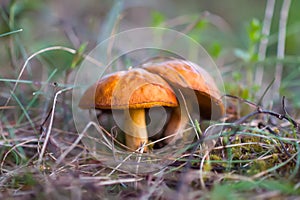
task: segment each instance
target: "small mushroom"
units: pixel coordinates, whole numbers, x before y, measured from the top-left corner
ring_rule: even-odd
[[[175,92],[181,91],[187,101],[192,91],[196,95],[198,102],[195,103],[199,105],[200,117],[204,119],[211,119],[215,120],[218,119],[224,115],[225,110],[222,102],[220,93],[213,79],[208,72],[199,66],[194,63],[185,60],[179,59],[170,59],[165,61],[155,62],[151,62],[143,64],[142,68],[152,73],[160,75],[163,78],[171,85]],[[168,125],[165,131],[164,136],[175,135],[182,132],[186,125],[188,121],[187,113],[180,113],[185,110],[179,107],[175,108],[172,114]],[[172,136],[164,142],[168,143],[172,140]],[[188,106],[193,106],[194,102],[188,102]],[[177,93],[177,97],[181,99],[181,94]]]
[[[156,106],[176,107],[178,104],[175,93],[167,82],[158,75],[149,72],[140,68],[134,68],[127,71],[120,71],[104,76],[94,85],[87,89],[80,101],[79,106],[85,109],[97,108],[98,109],[113,109],[124,110],[124,128],[126,144],[131,150],[137,150],[142,144],[146,144],[148,141],[148,135],[146,127],[145,114],[145,108],[158,107]],[[147,147],[143,149],[147,151]]]

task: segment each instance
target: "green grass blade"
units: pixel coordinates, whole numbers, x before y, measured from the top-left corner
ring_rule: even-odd
[[[12,31],[6,33],[0,34],[0,37],[4,37],[10,35],[24,31],[22,30],[24,29],[20,29]]]

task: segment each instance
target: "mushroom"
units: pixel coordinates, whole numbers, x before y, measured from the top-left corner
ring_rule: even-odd
[[[125,133],[126,146],[132,150],[136,150],[140,147],[148,142],[148,135],[146,127],[145,114],[145,108],[158,107],[156,106],[176,107],[178,104],[175,93],[167,82],[158,75],[149,72],[140,68],[134,68],[127,71],[120,71],[104,76],[94,85],[87,89],[80,101],[79,106],[84,109],[89,109],[93,108],[100,109],[111,109],[124,110],[124,125],[123,129]],[[146,146],[143,150],[147,151]]]
[[[222,102],[220,93],[213,79],[208,72],[199,66],[194,63],[185,60],[179,59],[171,59],[159,62],[149,62],[142,65],[142,68],[152,73],[160,75],[163,78],[171,85],[175,92],[177,92],[177,97],[182,99],[180,94],[178,94],[179,89],[181,91],[184,97],[189,97],[191,91],[196,95],[199,107],[200,113],[200,117],[204,119],[210,119],[214,120],[218,119],[224,115],[225,110]],[[186,111],[178,106],[174,110],[171,116],[169,123],[164,132],[164,136],[176,135],[182,132],[189,120]],[[188,101],[187,103],[188,107],[193,106],[193,102]],[[169,143],[173,138],[169,137],[165,141],[165,143]],[[187,112],[190,112],[192,108],[188,108],[191,109]],[[185,113],[181,113],[182,110]]]

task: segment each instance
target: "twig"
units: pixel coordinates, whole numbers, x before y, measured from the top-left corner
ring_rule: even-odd
[[[300,126],[295,120],[290,118],[285,115],[283,115],[279,113],[272,111],[259,109],[259,110],[253,112],[241,118],[235,122],[233,123],[237,125],[238,125],[244,122],[251,117],[252,117],[259,114],[267,114],[275,117],[281,120],[285,119],[286,120],[288,121],[298,130]]]
[[[47,114],[46,118],[45,118],[40,126],[40,133],[41,135],[43,131],[43,127],[46,123],[51,115],[52,111],[53,111],[51,107],[49,111]]]
[[[256,104],[250,101],[237,96],[232,95],[228,94],[223,95],[221,98],[226,97],[227,97],[239,100],[239,101],[247,104],[253,107],[257,108],[260,107]]]
[[[97,186],[112,185],[126,183],[130,183],[134,182],[141,181],[144,179],[142,178],[128,178],[126,179],[122,179],[110,180],[98,182],[96,185]]]
[[[45,125],[49,118],[53,110],[52,109],[51,107],[49,111],[47,114],[47,115],[43,121],[40,126],[40,133],[42,136],[43,130],[43,126]],[[57,83],[56,82],[52,85],[55,87],[57,87]]]
[[[15,106],[0,106],[0,110],[11,109],[15,109],[17,107]]]
[[[285,96],[283,96],[282,99],[282,108],[285,116],[286,116],[291,119],[293,118],[291,117],[286,109],[285,102]]]
[[[272,134],[276,136],[277,135],[275,131],[273,131],[270,127],[263,124],[264,123],[259,123],[259,126],[257,127],[262,128],[262,127],[264,128]],[[292,156],[285,147],[282,141],[280,139],[279,142],[281,146],[284,151],[284,153],[285,153],[289,156],[287,157],[291,157]],[[280,150],[279,147],[275,147],[279,149],[277,150]]]
[[[206,159],[209,159],[209,151],[206,151],[205,154],[201,160],[199,171],[199,176],[201,187],[201,188],[205,190],[208,188],[206,188],[204,179],[203,174],[204,171],[203,170],[204,163]]]
[[[44,153],[45,153],[46,147],[48,143],[50,136],[54,119],[54,115],[55,111],[56,103],[58,96],[59,95],[62,93],[70,90],[74,88],[72,87],[68,87],[70,88],[66,88],[58,91],[55,95],[53,102],[52,112],[51,115],[48,129],[47,130],[46,136],[40,153],[39,156],[38,163],[37,161],[38,168],[39,168],[42,162]]]
[[[261,105],[262,105],[263,98],[264,98],[267,93],[270,89],[273,84],[274,84],[275,78],[273,78],[273,79],[266,88],[263,93],[260,97],[257,104],[260,106]]]
[[[286,120],[290,122],[298,131],[300,127],[300,124],[298,123],[291,117],[285,112],[286,113],[282,114],[272,111],[263,109],[262,107],[252,102],[237,96],[229,95],[226,94],[225,96],[236,99],[240,101],[248,104],[254,107],[256,107],[257,110],[245,116],[234,122],[235,125],[237,125],[241,124],[251,117],[252,117],[259,114],[267,114],[275,117],[281,120],[285,119]],[[285,108],[285,104],[283,99],[283,105]]]

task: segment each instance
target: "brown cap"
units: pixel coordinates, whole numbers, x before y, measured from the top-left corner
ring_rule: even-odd
[[[100,79],[98,83],[94,85],[87,89],[80,101],[79,106],[85,109],[92,108],[107,109],[144,108],[148,108],[156,106],[165,106],[174,107],[178,105],[177,99],[172,89],[168,83],[158,75],[149,72],[143,69],[139,68],[134,68],[127,71],[119,71],[105,76]]]
[[[221,100],[221,96],[219,91],[213,79],[206,70],[191,62],[179,59],[174,59],[172,60],[163,61],[161,62],[147,63],[143,65],[143,68],[149,71],[149,72],[157,74],[164,78],[174,89],[177,88],[181,89],[186,87],[195,91],[200,109],[200,115],[207,119],[217,119],[221,117],[224,113],[224,106]]]

